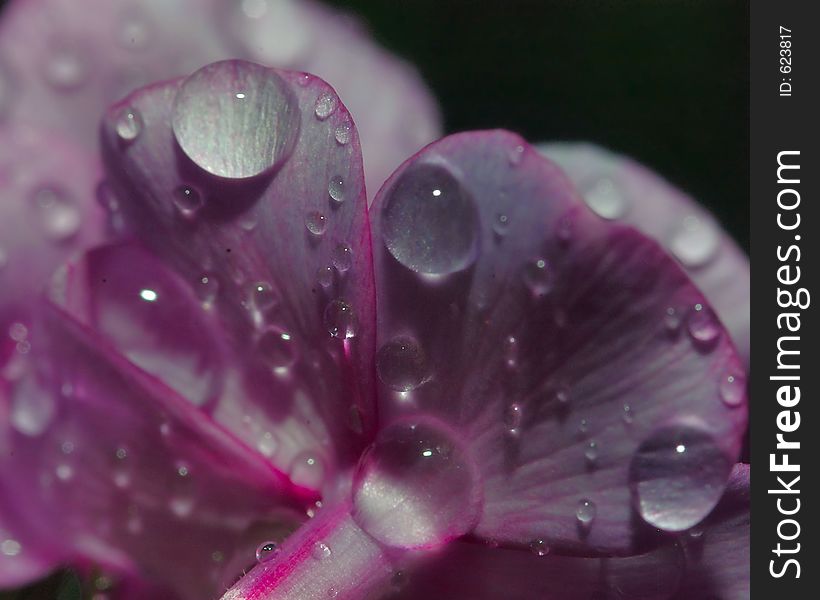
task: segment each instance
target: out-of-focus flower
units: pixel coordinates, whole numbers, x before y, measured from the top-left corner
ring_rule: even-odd
[[[581,188],[590,211],[564,173],[513,134],[496,130],[449,136],[414,155],[388,178],[368,209],[363,165],[380,179],[423,141],[397,129],[395,105],[350,113],[331,87],[314,75],[232,60],[138,90],[105,111],[100,137],[106,180],[95,190],[119,239],[75,256],[58,271],[41,303],[33,292],[65,254],[102,238],[102,218],[88,202],[98,178],[95,161],[29,129],[47,122],[42,98],[25,98],[26,84],[11,99],[8,155],[0,155],[0,183],[14,191],[3,235],[23,291],[0,292],[12,322],[3,352],[0,447],[0,585],[17,585],[62,564],[102,570],[102,590],[117,597],[217,598],[229,599],[418,597],[442,592],[453,598],[687,598],[708,595],[743,599],[749,566],[724,550],[748,542],[748,467],[734,467],[747,421],[744,361],[709,303],[674,260],[647,236],[602,214],[569,161],[563,165]],[[334,20],[314,5],[244,1],[230,9],[215,1],[191,18],[234,40],[237,55],[319,68],[350,38],[333,38]],[[10,31],[75,28],[91,46],[112,33],[78,18],[66,1],[14,3],[3,24]],[[71,61],[56,70],[64,79],[93,56],[100,71],[81,71],[80,85],[64,88],[101,103],[88,78],[118,64],[70,48]],[[51,124],[90,153],[95,145],[80,101]],[[72,230],[41,255],[42,234],[25,246],[22,224],[65,232],[64,207],[74,207]],[[188,3],[136,3],[171,32]],[[323,36],[309,44],[270,14],[316,19]],[[35,191],[31,221],[22,221],[20,206],[49,171],[51,195]],[[430,124],[430,104],[422,93],[404,110]],[[24,56],[8,55],[18,82],[35,76]],[[189,50],[145,43],[144,48],[172,62]],[[671,250],[687,268],[706,268],[713,260],[691,261],[672,244]],[[272,27],[279,27],[280,56],[266,55]],[[628,221],[663,241],[652,222]],[[357,81],[350,96],[367,99],[368,84]],[[371,111],[381,135],[364,133]],[[132,19],[126,39],[141,39]],[[112,3],[92,3],[104,17]],[[719,305],[706,277],[702,289]]]

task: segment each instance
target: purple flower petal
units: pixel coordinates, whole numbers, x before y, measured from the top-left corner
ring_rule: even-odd
[[[337,87],[352,111],[363,141],[368,183],[373,192],[402,160],[439,135],[441,128],[437,107],[428,90],[413,69],[374,44],[367,33],[349,17],[312,2],[276,1],[224,2],[211,0],[17,0],[4,10],[0,24],[0,118],[30,121],[67,133],[91,147],[96,145],[97,124],[104,108],[136,88],[160,80],[186,75],[207,63],[230,58],[245,58],[273,66],[317,74]],[[332,132],[340,146],[351,140],[349,122],[340,121]]]
[[[54,304],[45,307],[37,344],[33,349],[37,373],[36,387],[53,403],[52,416],[39,431],[14,430],[10,439],[12,461],[7,459],[1,485],[14,481],[12,512],[4,505],[3,515],[18,516],[20,557],[57,555],[74,564],[98,565],[115,575],[136,576],[175,588],[182,598],[214,597],[225,584],[223,569],[230,567],[235,578],[250,562],[243,538],[267,538],[266,529],[300,521],[300,504],[288,480],[263,457],[166,384],[167,370],[156,375],[154,363],[141,370],[133,365],[142,359],[123,355],[124,345],[150,339],[152,331],[140,338],[138,327],[150,327],[147,310],[128,307],[127,293],[132,289],[122,271],[142,280],[152,270],[156,298],[134,296],[134,302],[157,305],[168,299],[158,294],[181,292],[173,286],[174,276],[152,268],[151,259],[130,247],[114,246],[97,249],[62,270],[50,295]],[[194,335],[191,326],[208,324],[195,318],[199,303],[183,293],[170,299],[178,307],[177,320],[161,323],[180,335]],[[176,376],[190,358],[180,341],[162,345],[163,358],[176,361]],[[135,318],[129,331],[121,320],[113,330],[109,321],[119,310],[121,319]],[[231,561],[238,550],[247,562],[237,564]],[[196,342],[206,343],[202,332]],[[180,308],[187,302],[188,316]]]
[[[540,146],[541,151],[567,172],[592,210],[604,218],[629,224],[655,239],[674,256],[704,293],[730,332],[747,365],[749,354],[750,302],[750,275],[749,260],[729,235],[725,233],[712,215],[691,198],[645,167],[628,158],[589,144],[558,143]]]
[[[372,379],[373,318],[373,280],[365,194],[357,132],[351,127],[349,143],[339,145],[333,131],[351,117],[331,88],[319,79],[239,61],[229,61],[207,66],[187,79],[158,84],[134,94],[107,111],[102,134],[107,169],[126,222],[147,246],[170,265],[220,320],[234,365],[244,367],[241,385],[214,399],[209,410],[216,420],[242,437],[253,439],[261,451],[299,486],[316,491],[335,469],[356,460],[374,427]],[[138,135],[122,135],[123,118],[129,123],[138,118],[141,125]]]
[[[404,164],[380,190],[372,209],[379,310],[377,368],[380,379],[380,418],[387,423],[404,414],[434,415],[448,423],[467,446],[483,480],[484,507],[474,533],[483,539],[526,547],[537,539],[562,552],[635,552],[642,518],[654,527],[678,532],[702,520],[718,501],[738,452],[746,421],[744,371],[733,345],[701,294],[680,269],[655,243],[627,226],[605,222],[587,210],[561,172],[512,134],[497,131],[455,135],[433,144]]]

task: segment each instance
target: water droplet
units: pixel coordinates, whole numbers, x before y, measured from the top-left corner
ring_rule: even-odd
[[[565,405],[569,404],[571,398],[570,389],[568,385],[562,384],[564,385],[559,385],[555,392],[555,398],[560,404]]]
[[[497,214],[493,223],[493,230],[496,235],[500,238],[505,236],[509,229],[509,218],[506,214],[500,213]]]
[[[376,367],[379,377],[385,385],[397,391],[406,392],[416,388],[426,381],[429,375],[429,367],[426,355],[416,341],[409,337],[401,336],[386,343],[379,349],[376,358]]]
[[[587,499],[583,499],[579,501],[576,510],[576,518],[580,526],[587,529],[591,526],[597,514],[597,508],[594,502]]]
[[[257,341],[257,350],[259,355],[264,362],[273,369],[280,369],[289,367],[295,363],[296,359],[296,352],[294,343],[290,334],[276,327],[271,326],[262,331]]]
[[[72,479],[74,474],[73,466],[63,463],[57,466],[55,470],[55,474],[60,481],[68,481]]]
[[[345,185],[344,180],[341,176],[337,175],[331,178],[328,187],[328,192],[330,197],[335,203],[340,204],[345,201]]]
[[[352,126],[350,121],[345,120],[336,127],[334,134],[336,141],[341,145],[346,145],[350,141],[352,134]]]
[[[742,373],[733,371],[721,379],[719,389],[720,397],[727,406],[735,408],[741,406],[746,396],[746,378]]]
[[[81,212],[74,201],[65,190],[60,187],[41,187],[35,191],[33,197],[33,203],[39,214],[39,219],[47,236],[56,241],[66,241],[78,233],[82,220]]]
[[[8,557],[12,557],[16,556],[20,554],[22,550],[22,545],[18,541],[14,539],[8,538],[3,541],[0,545],[0,551],[3,555]]]
[[[305,224],[308,231],[315,236],[320,236],[325,233],[327,226],[327,219],[323,214],[317,211],[311,211],[306,215]]]
[[[622,217],[626,213],[628,206],[625,198],[615,182],[608,178],[604,178],[596,181],[591,185],[585,187],[583,191],[583,197],[588,206],[597,214],[603,218],[611,220]]]
[[[131,107],[126,107],[121,110],[116,118],[115,125],[116,132],[120,139],[127,142],[135,140],[141,132],[143,127],[143,122],[140,113],[135,109]]]
[[[717,342],[720,336],[721,331],[718,319],[711,308],[698,303],[689,312],[687,316],[686,325],[690,336],[695,344],[699,347],[705,349],[711,349]]]
[[[515,370],[518,365],[518,342],[514,336],[507,336],[503,343],[503,349],[502,353],[505,367],[510,370]]]
[[[23,434],[32,437],[39,436],[45,432],[54,419],[56,411],[56,405],[53,395],[39,388],[33,378],[25,377],[13,388],[12,403],[9,419],[14,429]],[[17,342],[18,352],[20,344],[29,344],[26,340]]]
[[[518,403],[513,403],[508,406],[505,412],[504,422],[508,429],[511,430],[519,428],[521,424],[523,416],[523,408]]]
[[[277,555],[279,551],[279,549],[276,543],[272,541],[266,541],[259,545],[255,554],[257,562],[261,563],[269,561]]]
[[[312,557],[317,560],[324,560],[330,557],[332,553],[331,549],[328,545],[321,541],[317,541],[313,546],[311,553]]]
[[[589,424],[587,420],[585,419],[581,419],[580,424],[579,422],[578,433],[582,436],[588,432],[589,428]]]
[[[633,423],[634,419],[634,414],[632,409],[629,404],[623,404],[622,418],[623,422],[628,425]]]
[[[681,325],[681,318],[680,311],[673,307],[667,307],[664,317],[664,326],[666,330],[670,335],[675,336],[679,330]]]
[[[352,264],[352,252],[349,246],[345,243],[339,243],[334,249],[332,253],[331,258],[334,267],[341,273],[345,272],[351,268]]]
[[[524,152],[524,146],[518,145],[509,151],[508,156],[508,161],[511,166],[516,166],[520,164],[523,158]]]
[[[55,88],[65,90],[75,89],[83,84],[88,76],[87,62],[82,53],[75,49],[60,48],[54,51],[49,55],[45,66],[45,77],[48,83]]]
[[[299,486],[312,489],[318,489],[321,485],[324,479],[325,472],[323,463],[321,459],[312,453],[301,453],[293,459],[289,469],[289,476],[293,484]]]
[[[553,285],[551,268],[545,259],[539,258],[530,262],[525,266],[523,275],[525,284],[536,299],[547,295],[550,291]]]
[[[546,556],[549,552],[549,548],[545,541],[541,539],[536,539],[531,541],[529,545],[530,551],[537,556]]]
[[[710,221],[700,219],[694,216],[690,216],[685,218],[679,227],[673,234],[669,242],[669,248],[678,260],[686,267],[693,268],[701,267],[709,262],[716,256],[719,244],[719,233],[716,226]]]
[[[329,333],[334,337],[343,339],[355,337],[357,331],[357,320],[352,308],[349,304],[341,300],[334,300],[328,304],[324,312],[324,323]]]
[[[681,424],[658,429],[642,442],[633,457],[630,466],[630,483],[636,508],[641,516],[647,523],[667,531],[682,531],[690,528],[702,520],[715,507],[723,492],[733,463],[718,445],[710,433],[699,426]]]
[[[187,185],[183,185],[176,188],[173,193],[173,201],[175,206],[182,216],[189,219],[194,217],[204,204],[203,198],[200,192],[196,189]]]
[[[271,432],[264,432],[261,436],[257,444],[258,451],[264,456],[270,458],[274,456],[278,448],[278,444],[276,439]]]
[[[177,141],[186,155],[199,167],[216,176],[237,179],[252,177],[273,169],[284,161],[290,154],[298,134],[300,119],[297,103],[287,83],[271,70],[253,63],[241,61],[224,61],[207,65],[194,73],[184,81],[175,97],[172,118],[173,131]]]
[[[194,505],[194,498],[187,496],[173,496],[169,502],[169,507],[173,515],[181,519],[185,519],[193,513]]]
[[[471,196],[454,175],[444,166],[433,164],[415,164],[404,170],[388,193],[382,208],[382,228],[385,245],[393,257],[402,265],[415,272],[433,275],[445,275],[463,270],[472,265],[478,255],[479,237],[479,221],[478,212]]]
[[[264,323],[266,314],[278,305],[278,298],[277,294],[269,283],[261,281],[252,283],[248,288],[247,297],[247,305],[252,313],[254,321],[258,327]]]
[[[322,121],[328,118],[336,110],[338,102],[336,95],[328,91],[320,93],[316,101],[314,111],[317,118]]]
[[[319,285],[324,288],[330,287],[333,283],[334,275],[334,269],[330,266],[326,266],[318,268],[316,276],[316,280]]]
[[[590,441],[586,446],[584,454],[587,461],[590,465],[594,465],[598,458],[598,444],[594,441]]]
[[[327,590],[327,594],[328,598],[337,598],[339,593],[337,589],[332,587]]]
[[[197,295],[205,306],[210,306],[214,303],[219,291],[219,283],[217,277],[211,274],[202,274],[197,281],[196,291]]]
[[[475,465],[450,431],[431,419],[420,422],[397,422],[383,430],[372,447],[365,453],[354,481],[354,518],[365,531],[387,545],[408,548],[437,545],[466,533],[473,527],[478,516],[481,500]]]

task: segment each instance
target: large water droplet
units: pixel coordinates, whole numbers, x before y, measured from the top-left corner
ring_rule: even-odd
[[[325,91],[318,96],[315,105],[314,110],[316,117],[320,120],[326,120],[336,109],[338,102],[336,95],[329,91]]]
[[[192,161],[206,171],[220,177],[238,179],[256,176],[281,164],[290,154],[298,134],[300,123],[297,104],[287,83],[272,71],[259,65],[242,61],[223,61],[203,67],[185,80],[175,98],[172,119],[174,135],[181,148]]]
[[[709,432],[698,426],[682,424],[659,428],[641,443],[630,464],[630,482],[636,507],[642,518],[651,525],[669,531],[683,531],[695,525],[711,512],[723,493],[733,462],[719,446]]]
[[[703,349],[711,349],[717,342],[720,336],[721,330],[717,317],[712,309],[699,303],[698,302],[689,312],[686,318],[686,326],[690,336],[695,345]]]
[[[376,366],[379,377],[385,385],[395,390],[405,392],[415,389],[425,381],[429,375],[429,367],[426,355],[416,341],[409,337],[403,336],[394,339],[381,346],[376,357]]]
[[[141,132],[143,127],[143,123],[141,115],[137,110],[131,107],[125,107],[119,113],[116,118],[115,125],[115,129],[118,136],[124,141],[129,142],[135,140]]]
[[[341,145],[346,145],[350,141],[352,134],[352,126],[349,120],[345,120],[337,126],[334,132],[334,136],[337,142]]]
[[[290,367],[296,360],[296,352],[294,343],[290,334],[276,327],[271,326],[262,331],[257,341],[257,349],[260,356],[265,363],[274,370]]]
[[[478,516],[481,500],[481,489],[476,470],[465,449],[459,445],[451,432],[431,421],[396,423],[383,430],[376,442],[364,455],[354,482],[354,518],[365,531],[385,544],[407,548],[436,545],[467,533],[473,527]]]
[[[47,236],[56,241],[64,241],[76,235],[80,229],[82,218],[81,212],[76,204],[66,191],[58,187],[43,187],[34,191],[33,202],[39,214],[40,221]]]
[[[693,216],[685,218],[680,226],[673,234],[669,242],[669,247],[677,259],[684,265],[690,268],[696,268],[704,265],[711,261],[716,255],[719,244],[719,233],[716,226],[710,221],[702,220]]]
[[[269,561],[277,555],[279,551],[279,549],[276,543],[272,541],[266,541],[259,545],[255,554],[257,562],[261,563]]]
[[[349,304],[341,300],[334,300],[328,304],[324,312],[324,323],[329,333],[334,337],[343,339],[355,337],[357,331],[357,320],[352,308]]]
[[[596,181],[590,185],[585,187],[583,191],[583,197],[588,206],[597,214],[603,218],[613,220],[621,217],[625,214],[628,207],[626,200],[622,193],[615,183],[612,179],[605,178]]]
[[[159,379],[195,404],[202,405],[219,393],[221,384],[221,354],[206,322],[202,305],[192,292],[189,284],[180,280],[153,257],[134,245],[106,246],[89,254],[88,265],[91,288],[90,307],[94,326],[116,349],[136,365]]]
[[[173,200],[174,204],[181,215],[186,218],[193,218],[203,206],[204,202],[202,195],[197,189],[186,185],[177,187],[173,192]]]
[[[382,209],[382,225],[384,242],[388,250],[398,262],[413,271],[425,274],[444,275],[466,269],[474,262],[478,253],[479,239],[479,215],[472,197],[451,172],[441,165],[429,164],[416,164],[406,169],[399,177],[388,194]]]

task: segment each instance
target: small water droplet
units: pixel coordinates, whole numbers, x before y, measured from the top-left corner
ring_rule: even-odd
[[[180,214],[187,219],[193,218],[202,207],[204,203],[203,197],[198,190],[190,186],[183,185],[176,188],[173,192],[173,202]]]
[[[255,324],[260,327],[264,322],[266,314],[278,305],[278,296],[270,284],[263,281],[251,283],[248,289],[247,296],[247,305],[253,316]]]
[[[257,446],[258,451],[264,456],[270,458],[274,456],[278,448],[278,444],[276,439],[271,432],[264,432],[260,437]]]
[[[197,279],[196,292],[205,307],[212,306],[219,292],[219,282],[215,275],[209,274],[203,274]]]
[[[640,515],[647,523],[667,531],[683,531],[697,524],[715,507],[723,492],[733,463],[718,445],[712,435],[702,427],[685,424],[662,427],[649,435],[639,446],[631,461],[629,476],[635,504]]]
[[[337,589],[332,587],[327,590],[327,594],[328,598],[337,598],[339,593]]]
[[[121,140],[128,142],[135,140],[140,134],[143,128],[143,122],[141,114],[135,109],[131,107],[126,107],[121,110],[116,118],[115,125],[115,129],[117,134]]]
[[[325,233],[327,226],[327,219],[323,214],[317,211],[311,211],[306,215],[305,224],[308,231],[315,236],[321,236]]]
[[[261,332],[257,341],[257,351],[262,360],[271,368],[275,370],[289,367],[295,363],[296,359],[296,350],[291,335],[277,327],[271,326]]]
[[[534,555],[539,556],[546,556],[549,552],[549,547],[543,539],[536,539],[531,541],[529,545],[530,550]]]
[[[628,425],[633,423],[634,418],[634,414],[632,409],[629,404],[624,404],[622,412],[622,419],[624,423]]]
[[[33,202],[39,213],[40,221],[45,232],[50,238],[56,241],[66,241],[78,233],[82,222],[82,215],[72,197],[62,188],[49,186],[36,189],[33,196]]]
[[[426,355],[423,350],[414,339],[402,335],[386,343],[378,350],[376,358],[376,367],[379,377],[383,383],[392,389],[403,392],[411,391],[425,382],[429,374],[429,367]]]
[[[345,201],[345,184],[344,180],[341,176],[337,175],[331,178],[328,187],[328,192],[330,197],[335,203],[340,204]]]
[[[274,558],[279,552],[278,545],[272,541],[266,541],[259,545],[255,554],[257,562],[261,563],[266,562]]]
[[[509,151],[508,156],[508,161],[511,166],[516,166],[520,164],[523,158],[524,152],[524,146],[518,145]]]
[[[597,508],[594,502],[587,499],[583,499],[579,501],[576,510],[576,518],[580,526],[587,529],[591,526],[597,514]]]
[[[721,378],[719,389],[720,397],[726,405],[733,408],[741,406],[746,396],[746,377],[738,371],[733,371]]]
[[[504,420],[506,427],[510,430],[517,429],[521,424],[523,416],[523,409],[521,405],[517,403],[513,403],[508,406],[505,412]]]
[[[338,101],[336,95],[328,91],[320,93],[316,101],[314,111],[317,118],[322,121],[328,118],[336,110]]]
[[[334,134],[336,140],[338,144],[342,145],[346,145],[350,141],[352,134],[352,126],[350,121],[345,120],[336,127]]]
[[[497,214],[493,223],[493,230],[495,234],[498,238],[504,237],[507,233],[509,229],[509,218],[506,214],[501,213]]]
[[[45,77],[49,84],[58,89],[67,90],[75,89],[83,84],[89,75],[85,58],[81,52],[73,49],[62,48],[54,51],[48,56],[45,68]]]
[[[673,307],[667,307],[664,317],[664,326],[667,332],[672,336],[676,335],[680,328],[682,319],[679,310]]]
[[[72,466],[64,463],[57,465],[55,470],[55,474],[60,481],[68,481],[73,478],[74,470]]]
[[[324,560],[330,557],[332,553],[331,549],[328,545],[321,541],[317,541],[313,546],[311,553],[312,557],[317,560]]]
[[[318,489],[321,485],[324,479],[325,473],[323,461],[317,456],[309,452],[298,454],[293,460],[289,469],[289,476],[293,484],[299,486],[312,489]]]
[[[329,333],[334,337],[343,339],[355,337],[357,330],[357,320],[352,308],[349,304],[341,300],[334,300],[328,304],[324,312],[324,323]]]
[[[525,266],[523,275],[525,284],[535,298],[540,298],[547,295],[552,288],[552,273],[549,265],[546,260],[541,257],[530,262]]]
[[[613,220],[621,217],[626,213],[628,206],[625,198],[615,182],[608,178],[603,178],[598,180],[584,188],[583,197],[588,206],[597,214],[603,218]]]
[[[185,519],[193,513],[194,505],[194,498],[187,496],[173,496],[169,502],[169,507],[172,513],[178,518]]]
[[[669,243],[669,248],[678,260],[686,267],[693,268],[704,266],[716,256],[719,245],[719,233],[716,226],[710,221],[702,220],[694,216],[690,216],[685,218],[677,230],[673,234]]]
[[[341,273],[348,271],[352,265],[352,252],[348,244],[344,243],[339,243],[334,249],[332,253],[331,258],[334,267]]]
[[[578,434],[583,435],[587,433],[589,429],[589,424],[587,420],[585,419],[581,419],[581,420],[578,427]]]
[[[334,269],[330,266],[323,266],[318,269],[316,276],[316,281],[322,288],[326,288],[330,287],[333,283],[334,277]]]
[[[598,444],[594,441],[590,441],[587,445],[584,453],[586,460],[590,465],[594,465],[598,458]]]
[[[555,400],[561,404],[561,405],[565,405],[569,404],[571,397],[571,392],[569,386],[565,384],[561,384],[563,385],[559,385],[555,392]]]
[[[474,200],[455,175],[442,164],[414,164],[403,171],[387,194],[386,200],[382,206],[382,227],[385,246],[394,258],[401,264],[412,271],[427,275],[446,275],[465,270],[473,264],[477,257],[479,244],[479,216]]]
[[[686,321],[687,330],[694,343],[699,347],[705,349],[712,349],[717,342],[720,336],[721,331],[718,319],[711,308],[698,303],[689,311]]]

